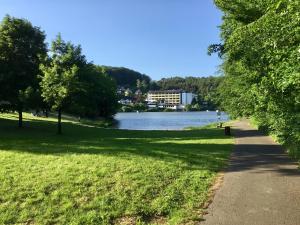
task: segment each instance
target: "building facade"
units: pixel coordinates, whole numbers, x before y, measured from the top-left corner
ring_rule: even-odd
[[[147,95],[147,99],[148,105],[154,106],[152,105],[156,104],[158,108],[164,108],[183,109],[187,104],[191,104],[193,99],[197,96],[196,95],[192,93],[188,93],[184,91],[180,90],[168,90],[164,91],[149,91]]]

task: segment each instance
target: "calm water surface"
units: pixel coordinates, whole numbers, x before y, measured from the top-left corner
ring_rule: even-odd
[[[218,122],[217,115],[215,111],[211,111],[209,112],[142,112],[138,113],[134,112],[128,113],[119,113],[114,117],[118,122],[117,126],[119,129],[140,130],[180,130],[187,127],[196,126],[203,126],[211,123]],[[229,119],[227,114],[222,112],[221,117],[221,121],[226,121]]]

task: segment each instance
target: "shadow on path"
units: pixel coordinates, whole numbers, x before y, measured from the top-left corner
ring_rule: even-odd
[[[234,126],[235,144],[234,151],[231,156],[230,162],[224,176],[224,181],[221,187],[217,192],[212,203],[209,207],[202,223],[200,224],[210,225],[300,225],[300,171],[298,168],[298,163],[289,158],[282,147],[274,142],[271,137],[265,135],[249,126],[248,120],[235,122]]]

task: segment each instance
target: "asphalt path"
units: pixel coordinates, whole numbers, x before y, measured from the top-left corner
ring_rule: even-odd
[[[228,167],[225,173],[223,182],[221,186],[217,191],[212,202],[208,208],[201,225],[300,225],[300,171],[297,162],[290,159],[284,151],[282,147],[274,142],[271,137],[265,135],[250,126],[247,120],[235,122],[233,127],[235,139],[235,147]]]

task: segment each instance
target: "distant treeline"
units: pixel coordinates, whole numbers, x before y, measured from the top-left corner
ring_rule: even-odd
[[[180,89],[184,90],[188,92],[196,93],[203,96],[207,96],[211,93],[215,92],[217,88],[220,84],[223,79],[223,77],[215,77],[211,76],[209,77],[184,77],[186,78],[178,77],[164,78],[156,82],[159,89],[161,90]]]
[[[215,91],[223,79],[221,76],[217,77],[213,76],[205,77],[195,77],[191,76],[187,77],[181,77],[177,76],[168,78],[163,78],[157,81],[151,80],[150,76],[141,73],[124,67],[101,66],[105,72],[107,74],[113,78],[116,82],[119,87],[130,88],[134,90],[138,88],[138,82],[144,82],[147,91],[152,90],[161,90],[180,89],[202,95],[202,96],[206,96]]]
[[[197,99],[193,103],[194,105],[197,104],[201,110],[214,109],[218,108],[217,102],[219,102],[218,95],[217,91],[219,86],[223,79],[223,77],[215,77],[212,76],[208,77],[184,77],[186,78],[178,77],[164,78],[156,82],[157,88],[158,90],[162,90],[179,89],[189,92],[191,92],[197,95]]]
[[[140,89],[144,92],[151,90],[167,90],[176,89],[182,90],[196,94],[197,98],[194,103],[199,105],[202,110],[210,109],[214,109],[218,107],[217,102],[219,102],[217,90],[219,86],[223,79],[223,77],[216,77],[212,76],[206,77],[194,77],[190,76],[185,78],[177,76],[168,78],[163,78],[157,81],[153,81],[149,76],[140,73],[126,68],[120,67],[114,67],[102,66],[105,72],[116,80],[118,87],[129,88],[134,91]]]

